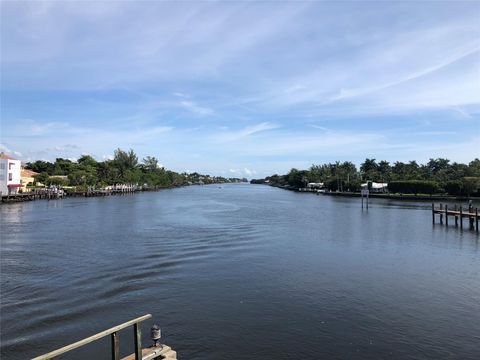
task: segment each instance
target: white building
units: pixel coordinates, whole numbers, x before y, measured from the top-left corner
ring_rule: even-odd
[[[307,187],[310,189],[324,189],[324,183],[320,182],[321,183],[316,183],[310,182],[312,183],[308,183]]]
[[[21,180],[21,161],[13,158],[0,152],[0,191],[1,195],[16,194],[18,189],[22,187]]]
[[[370,192],[379,193],[383,193],[388,192],[388,183],[381,183],[371,182],[371,185]],[[363,190],[367,190],[369,186],[368,187],[368,183],[363,183],[365,184],[361,184],[362,191]]]

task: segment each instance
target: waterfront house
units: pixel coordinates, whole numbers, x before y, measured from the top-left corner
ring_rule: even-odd
[[[369,189],[372,193],[383,193],[388,192],[388,183],[380,183],[372,182],[368,182],[360,185],[362,190],[366,190]],[[369,183],[371,184],[370,186],[370,190],[369,187]]]
[[[315,190],[324,189],[324,183],[322,182],[317,183],[311,182],[312,183],[308,183],[307,187],[310,189]]]
[[[25,169],[22,165],[21,172],[21,179],[20,181],[22,186],[21,189],[22,192],[27,192],[31,190],[26,186],[32,185],[35,181],[34,175],[35,176],[39,174],[40,173],[34,172],[36,171]]]
[[[1,195],[16,194],[21,186],[21,161],[3,153],[0,153],[0,191]]]

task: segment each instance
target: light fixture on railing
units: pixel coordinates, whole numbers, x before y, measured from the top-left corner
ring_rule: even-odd
[[[154,324],[151,328],[150,335],[155,347],[160,346],[160,343],[159,343],[161,336],[161,331],[160,327],[156,324]]]

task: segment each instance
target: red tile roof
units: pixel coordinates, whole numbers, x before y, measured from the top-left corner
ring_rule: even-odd
[[[36,172],[32,170],[26,169],[22,169],[21,172],[21,176],[24,177],[32,177],[39,174],[39,173]]]

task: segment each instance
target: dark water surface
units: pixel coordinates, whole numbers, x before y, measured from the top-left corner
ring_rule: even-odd
[[[34,202],[1,206],[1,359],[23,359],[44,353],[145,313],[152,313],[163,330],[164,340],[184,359],[480,359],[480,238],[471,231],[431,224],[430,204],[373,199],[368,212],[360,210],[360,199],[344,199],[295,193],[260,185],[222,185],[185,188],[126,196]],[[109,359],[109,338],[63,357],[70,359]],[[122,353],[132,351],[132,329],[120,334]],[[145,344],[151,322],[147,321],[143,327]]]

